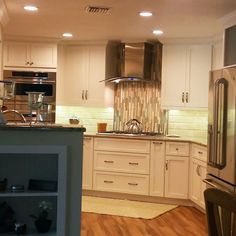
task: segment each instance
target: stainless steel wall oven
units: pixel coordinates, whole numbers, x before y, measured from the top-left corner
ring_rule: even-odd
[[[56,92],[56,72],[42,72],[20,71],[4,70],[3,76],[4,80],[8,80],[13,81],[15,85],[14,98],[10,100],[4,100],[3,105],[8,109],[14,109],[18,111],[24,115],[27,120],[31,119],[30,118],[30,110],[28,104],[28,97],[27,92],[44,92],[44,98],[42,108],[42,115],[41,117],[42,121],[45,121],[54,123],[55,121]]]

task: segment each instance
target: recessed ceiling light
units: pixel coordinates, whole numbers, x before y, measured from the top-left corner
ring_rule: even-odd
[[[161,30],[153,30],[153,34],[159,35],[163,34],[163,31]]]
[[[24,6],[24,9],[28,11],[36,11],[39,9],[35,6],[31,5],[26,5],[28,6]]]
[[[67,38],[72,37],[74,36],[70,33],[63,33],[63,37],[69,37]]]
[[[139,15],[144,17],[148,17],[152,16],[152,12],[151,12],[143,11],[145,12],[140,12]]]

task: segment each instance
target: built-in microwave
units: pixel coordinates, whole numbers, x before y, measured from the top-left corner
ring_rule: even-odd
[[[227,67],[236,66],[236,25],[229,27],[225,29],[224,34],[224,67]]]
[[[56,72],[42,72],[22,71],[4,70],[3,74],[4,80],[11,81],[14,83],[14,98],[10,100],[5,100],[3,104],[7,109],[13,109],[18,111],[23,114],[26,118],[30,116],[30,110],[28,104],[28,96],[27,92],[44,92],[43,106],[46,110],[50,108],[50,116],[47,117],[50,119],[50,122],[55,122],[56,85]]]

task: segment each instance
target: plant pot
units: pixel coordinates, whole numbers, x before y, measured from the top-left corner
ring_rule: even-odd
[[[39,233],[44,233],[48,232],[52,223],[52,220],[46,219],[38,219],[40,220],[36,220],[35,223],[36,228]]]

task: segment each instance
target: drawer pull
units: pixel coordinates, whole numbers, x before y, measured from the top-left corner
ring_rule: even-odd
[[[140,163],[134,162],[129,162],[129,165],[138,165]]]
[[[114,163],[114,161],[106,160],[104,160],[104,163]]]
[[[161,145],[162,143],[163,142],[158,142],[154,141],[153,144],[157,144]]]
[[[105,180],[104,179],[104,183],[110,183],[108,184],[115,183],[113,181]]]
[[[178,149],[180,148],[176,148],[176,151],[180,150]]]
[[[128,185],[135,186],[139,185],[136,183],[128,183]]]
[[[200,171],[200,166],[198,164],[196,170],[198,176],[201,176]]]
[[[204,153],[202,151],[198,151],[198,153],[202,155]]]

